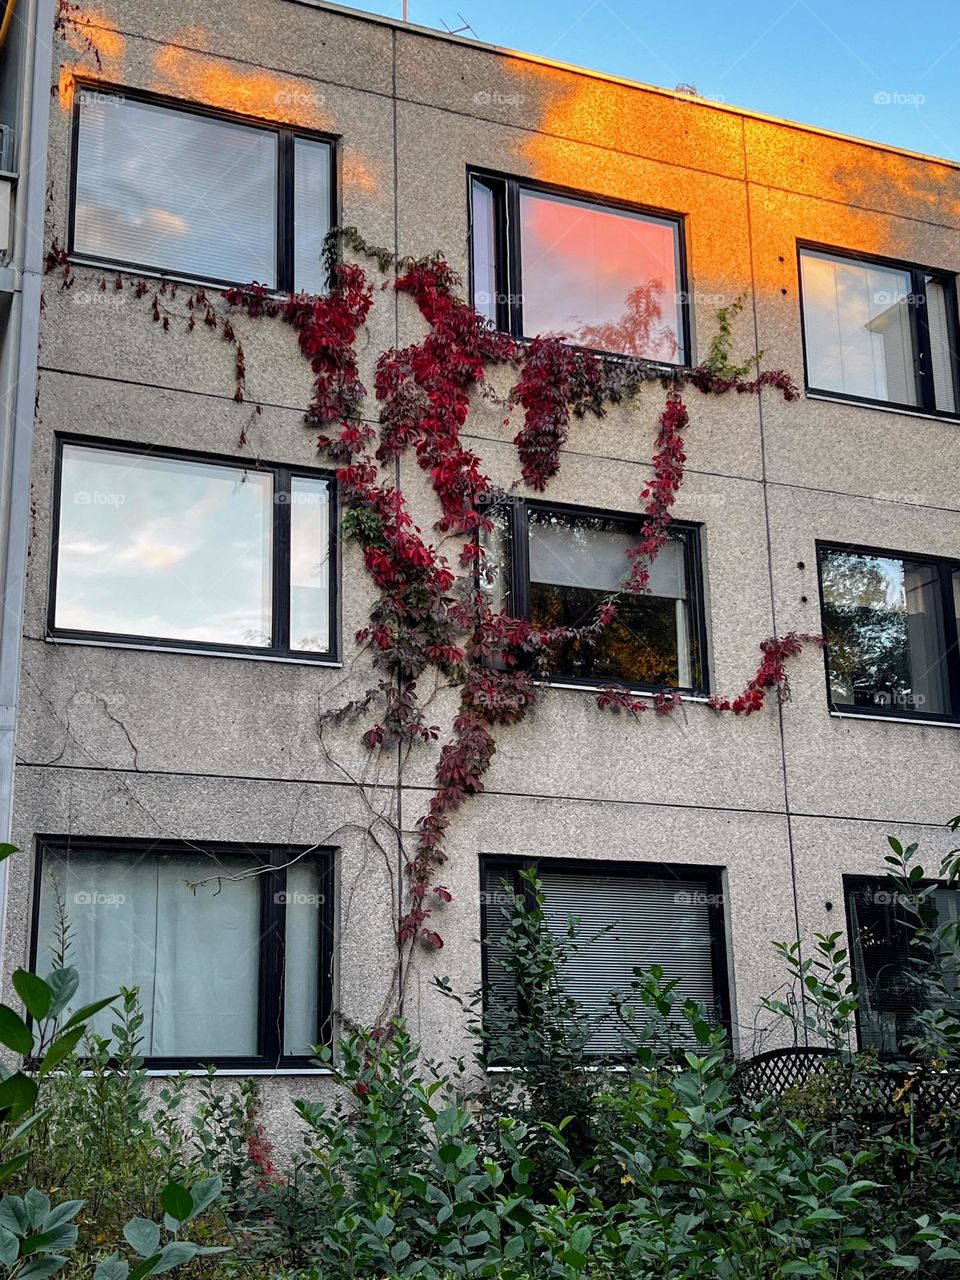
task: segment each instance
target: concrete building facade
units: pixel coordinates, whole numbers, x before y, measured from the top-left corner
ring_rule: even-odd
[[[766,1047],[760,999],[787,979],[770,943],[847,929],[858,886],[882,877],[887,834],[924,842],[931,868],[949,846],[960,704],[953,581],[960,558],[956,357],[956,274],[960,269],[960,170],[955,165],[307,0],[225,6],[107,0],[68,23],[55,49],[46,240],[69,255],[47,276],[42,324],[17,756],[6,968],[45,957],[62,897],[79,968],[146,983],[156,1070],[218,1058],[224,1070],[275,1076],[271,1099],[308,1091],[310,1030],[376,1022],[393,1005],[404,856],[395,831],[411,833],[434,788],[435,749],[377,756],[358,742],[365,723],[318,724],[318,714],[362,696],[374,677],[354,638],[376,600],[355,542],[337,537],[332,476],[303,420],[312,380],[293,331],[279,322],[233,317],[246,359],[246,403],[234,402],[233,348],[214,334],[186,331],[188,283],[160,295],[169,328],[150,314],[163,276],[219,285],[264,277],[249,267],[262,237],[276,289],[307,286],[325,217],[401,254],[442,252],[478,295],[485,255],[532,231],[522,200],[555,206],[590,225],[565,248],[559,232],[538,280],[528,251],[519,295],[536,289],[545,315],[564,289],[605,296],[583,261],[608,253],[629,218],[675,252],[661,313],[680,364],[704,359],[722,306],[746,298],[732,322],[735,358],[790,372],[802,396],[688,394],[687,472],[674,512],[699,549],[686,586],[661,593],[703,624],[695,662],[671,682],[692,688],[679,714],[641,720],[598,711],[590,680],[555,679],[523,723],[501,732],[485,789],[454,816],[444,877],[453,901],[436,909],[443,951],[416,950],[404,975],[404,1013],[431,1054],[462,1046],[460,1023],[431,978],[468,991],[480,982],[482,870],[540,858],[556,878],[556,903],[577,901],[586,924],[616,916],[615,943],[657,949],[729,1019],[740,1054]],[[636,516],[664,398],[654,383],[638,403],[574,424],[556,477],[540,500],[557,508]],[[808,649],[791,664],[792,699],[747,718],[717,715],[705,699],[739,691],[755,671],[760,641],[792,631],[837,635],[829,676],[820,650]],[[409,300],[379,291],[361,346],[367,388],[380,350],[419,340],[424,324]],[[498,485],[514,486],[517,455],[500,405],[478,402],[464,437]],[[437,519],[436,503],[414,458],[401,457],[396,474],[424,531]],[[897,1039],[897,1005],[874,969],[877,1036]],[[297,538],[324,546],[311,579],[297,576]],[[176,578],[206,538],[214,569]],[[227,887],[188,889],[212,862]],[[298,587],[325,593],[302,598],[307,639],[296,640]],[[442,688],[431,705],[444,726],[455,703]],[[263,585],[268,574],[292,584],[286,604]],[[246,630],[223,636],[228,599]],[[272,892],[248,889],[266,864]],[[295,210],[293,244],[284,240],[284,210]],[[492,318],[516,324],[507,297]],[[637,868],[651,883],[628,889]]]

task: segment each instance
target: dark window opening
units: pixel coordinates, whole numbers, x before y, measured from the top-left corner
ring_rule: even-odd
[[[860,1048],[874,1050],[882,1056],[902,1055],[910,1048],[909,1041],[919,1033],[917,1015],[934,1008],[932,999],[916,979],[916,949],[910,945],[918,924],[900,902],[898,893],[889,881],[852,878],[845,880],[847,917],[853,971],[859,1004],[858,1017]],[[940,925],[960,919],[960,894],[953,888],[936,888],[928,902],[937,912]]]
[[[956,719],[960,684],[957,644],[957,616],[960,603],[960,568],[951,561],[848,547],[820,546],[819,551],[821,592],[830,703],[837,710],[915,718]]]
[[[523,502],[504,502],[491,510],[495,530],[487,539],[483,582],[495,607],[528,619],[539,629],[586,627],[596,619],[600,605],[620,590],[632,566],[628,554],[642,536],[642,520],[625,515]],[[648,592],[619,596],[616,617],[594,635],[562,645],[551,667],[552,677],[588,683],[619,682],[642,688],[702,691],[705,685],[703,620],[698,535],[695,527],[672,525],[670,537],[651,565]]]

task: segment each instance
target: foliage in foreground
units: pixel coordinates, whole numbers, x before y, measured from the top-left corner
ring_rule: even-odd
[[[574,920],[562,936],[545,928],[542,888],[533,874],[516,900],[509,896],[501,955],[521,998],[506,1001],[503,986],[460,999],[475,1038],[475,1063],[451,1069],[424,1061],[403,1023],[349,1037],[323,1059],[334,1074],[331,1103],[298,1102],[304,1135],[301,1151],[279,1168],[257,1117],[254,1088],[172,1080],[152,1100],[139,1051],[141,1019],[134,991],[114,1000],[113,1044],[86,1034],[84,1056],[76,1057],[89,1009],[69,1016],[69,969],[44,981],[19,973],[15,989],[42,1030],[39,1041],[12,1009],[0,1012],[0,1040],[27,1056],[30,1065],[2,1080],[4,1182],[18,1191],[0,1199],[0,1264],[5,1275],[30,1280],[53,1274],[136,1280],[179,1264],[190,1277],[282,1277],[286,1280],[489,1277],[501,1280],[776,1280],[792,1276],[870,1280],[886,1276],[960,1277],[960,1121],[954,1113],[922,1114],[908,1076],[894,1117],[867,1123],[846,1105],[852,1080],[863,1095],[884,1070],[875,1060],[839,1052],[830,1071],[778,1098],[747,1096],[724,1032],[655,969],[639,974],[606,1014],[620,1025],[625,1059],[615,1067],[589,1057],[595,1025],[582,1017],[562,986],[564,963],[589,943]],[[890,875],[913,931],[915,980],[935,996],[931,1012],[918,1018],[918,1046],[929,1076],[960,1059],[960,1030],[951,996],[959,932],[936,921],[917,850],[893,843]],[[806,1033],[843,1050],[857,1006],[846,957],[836,938],[821,937],[808,955],[781,947],[786,963],[807,996],[799,1008],[767,1002]],[[958,862],[952,854],[940,876],[954,881]],[[201,1244],[179,1239],[185,1222]],[[41,1082],[46,1105],[34,1106]]]

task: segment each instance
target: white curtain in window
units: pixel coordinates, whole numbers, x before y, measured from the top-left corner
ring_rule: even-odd
[[[474,306],[480,315],[495,325],[497,317],[497,239],[495,196],[489,186],[473,178],[471,189]]]
[[[318,1039],[319,966],[321,951],[321,934],[324,904],[318,867],[314,860],[304,859],[287,867],[286,916],[286,960],[283,1046],[285,1055],[307,1056],[312,1052]]]
[[[314,478],[294,477],[291,481],[290,608],[290,644],[292,649],[313,652],[324,652],[330,650],[330,495],[327,481]]]
[[[912,709],[934,713],[948,712],[947,677],[944,650],[944,635],[938,570],[934,566],[905,564],[903,570],[904,589],[906,602],[911,694],[914,700]]]
[[[530,579],[534,582],[612,592],[621,587],[630,569],[629,550],[637,544],[637,533],[615,530],[596,530],[583,526],[573,528],[542,523],[531,523],[529,549]],[[683,542],[667,541],[650,566],[650,594],[661,597],[686,599],[686,586]]]
[[[73,1003],[74,1008],[116,992],[120,986],[139,986],[144,1018],[142,1052],[147,1056],[240,1056],[256,1054],[260,955],[260,875],[238,881],[226,879],[191,890],[189,884],[222,872],[226,877],[250,870],[257,864],[236,858],[218,862],[207,855],[140,855],[83,853],[44,857],[39,926],[38,964],[41,975],[48,971],[49,949],[57,934],[57,895],[63,904],[71,932],[70,962],[80,973],[80,986]],[[109,1038],[113,1017],[107,1009],[92,1020],[92,1030]]]
[[[955,355],[951,350],[945,287],[942,282],[928,278],[925,285],[932,364],[931,372],[934,385],[936,408],[948,412],[956,412],[956,399],[953,372]]]

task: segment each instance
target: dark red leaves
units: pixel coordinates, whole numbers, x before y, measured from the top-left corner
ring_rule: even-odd
[[[527,349],[520,376],[511,398],[524,409],[524,425],[515,438],[525,482],[538,491],[543,491],[548,481],[559,470],[560,452],[567,438],[571,415],[582,417],[589,411],[599,417],[603,415],[602,364],[596,356],[571,347],[557,338],[535,338]]]
[[[805,645],[813,644],[823,648],[826,642],[824,636],[791,632],[781,638],[772,637],[762,642],[760,646],[762,657],[754,676],[740,695],[731,700],[714,696],[709,701],[709,705],[719,712],[731,712],[736,715],[749,715],[761,709],[764,705],[768,691],[775,688],[779,704],[783,704],[790,699],[790,685],[784,660],[800,654]]]
[[[688,383],[704,394],[756,394],[767,386],[793,400],[798,391],[782,371],[765,372],[752,379],[719,376],[708,368],[667,371],[624,367],[547,337],[523,345],[493,328],[456,294],[459,282],[441,257],[398,264],[391,254],[369,249],[382,270],[400,266],[391,287],[415,303],[428,329],[421,341],[380,354],[374,374],[377,422],[362,417],[367,392],[359,377],[357,339],[372,307],[373,287],[361,265],[335,265],[328,294],[278,297],[259,284],[228,290],[228,303],[253,318],[276,317],[292,328],[314,378],[307,423],[323,429],[316,444],[335,466],[344,513],[343,532],[361,548],[365,570],[379,594],[367,624],[356,634],[380,674],[380,684],[362,702],[383,707],[379,720],[362,737],[371,750],[436,740],[439,730],[425,720],[417,683],[431,669],[461,691],[452,733],[439,752],[434,791],[416,829],[415,843],[406,865],[407,899],[397,927],[397,941],[439,949],[444,941],[430,925],[433,910],[453,897],[436,879],[453,813],[481,791],[496,749],[495,730],[522,720],[537,699],[537,677],[558,645],[596,634],[616,618],[620,594],[648,591],[651,565],[669,536],[672,511],[684,477],[687,410],[680,393]],[[649,481],[642,494],[644,524],[623,589],[602,602],[595,618],[582,627],[536,631],[529,622],[492,609],[489,596],[474,586],[474,571],[483,568],[482,534],[491,531],[489,505],[501,496],[461,437],[477,394],[502,405],[486,378],[489,365],[514,365],[521,371],[507,403],[522,410],[524,422],[515,438],[524,482],[539,492],[557,472],[573,418],[603,414],[607,401],[620,401],[641,382],[662,382],[666,390]],[[414,523],[403,493],[388,480],[397,458],[412,451],[439,503],[438,533],[456,536],[460,575]],[[772,688],[782,702],[790,695],[784,662],[817,637],[790,635],[765,641],[757,674],[736,700],[711,699],[714,708],[747,715],[760,708]],[[668,688],[642,697],[611,685],[597,696],[597,707],[639,716],[650,707],[664,717],[681,705],[680,694]],[[246,377],[245,353],[229,318],[220,321],[202,288],[187,299],[190,330],[197,316],[235,346],[236,399],[243,400]],[[62,267],[68,284],[70,267],[64,250],[54,241],[46,268]],[[365,249],[358,237],[343,233],[357,250]],[[155,319],[163,313],[154,294]]]

